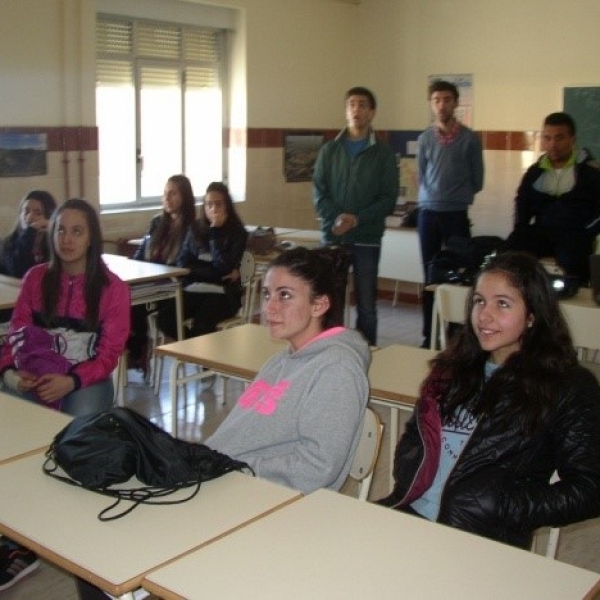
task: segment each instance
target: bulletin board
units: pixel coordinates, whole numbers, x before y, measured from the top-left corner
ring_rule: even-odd
[[[596,159],[600,160],[600,87],[588,86],[584,87],[564,87],[563,103],[564,111],[573,117],[576,123],[577,129],[577,146],[581,148],[584,147],[590,150]]]

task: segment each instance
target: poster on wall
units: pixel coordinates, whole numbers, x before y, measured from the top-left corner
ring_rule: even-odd
[[[19,177],[41,175],[47,174],[47,134],[15,133],[0,133],[0,177]]]
[[[286,182],[304,182],[312,180],[314,168],[318,153],[324,141],[324,136],[320,134],[286,134],[284,137],[284,173]]]
[[[577,129],[577,145],[590,151],[596,159],[600,159],[600,87],[591,85],[589,86],[583,86],[565,87],[563,91],[563,103],[564,111],[571,115],[575,121]]]
[[[437,80],[443,80],[452,83],[457,87],[459,94],[459,104],[455,112],[456,118],[463,124],[471,128],[473,127],[473,74],[440,74],[438,75],[430,75],[428,78],[428,85]],[[430,112],[430,121],[433,122],[433,113]]]

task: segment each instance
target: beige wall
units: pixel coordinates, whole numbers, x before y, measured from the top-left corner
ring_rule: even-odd
[[[382,129],[420,129],[427,125],[426,76],[436,73],[472,73],[474,77],[474,128],[490,130],[537,130],[544,115],[562,107],[561,91],[565,85],[600,84],[600,37],[596,32],[600,17],[600,2],[589,0],[509,0],[499,3],[488,0],[361,0],[359,6],[335,0],[211,0],[211,4],[238,8],[240,25],[232,40],[233,56],[232,98],[235,108],[230,125],[235,127],[312,128],[337,128],[343,125],[342,93],[353,84],[372,86],[381,103],[375,124]],[[0,111],[0,125],[77,125],[94,123],[94,0],[0,0],[0,86],[4,93]],[[261,148],[232,154],[230,179],[244,181],[241,213],[247,222],[305,228],[315,227],[309,184],[283,182],[281,149]],[[471,211],[476,233],[505,233],[509,230],[513,194],[524,168],[534,159],[533,153],[486,151],[486,185]],[[61,199],[63,190],[61,157],[52,157],[50,175],[43,178],[0,179],[0,235],[11,229],[19,197],[34,187],[46,187]],[[106,237],[141,233],[151,216],[144,212],[134,215],[103,216]],[[97,202],[97,156],[89,152],[85,163],[88,198]],[[173,1],[163,0],[166,8]]]

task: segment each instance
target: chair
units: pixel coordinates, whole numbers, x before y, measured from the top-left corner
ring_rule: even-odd
[[[439,340],[439,349],[444,350],[447,344],[447,328],[449,323],[458,323],[463,324],[465,321],[466,302],[471,289],[470,287],[460,286],[452,284],[438,284],[435,290],[432,320],[431,343],[431,349],[437,349]]]
[[[222,321],[217,325],[217,329],[220,330],[251,322],[254,314],[256,297],[259,289],[262,276],[256,272],[256,262],[254,256],[249,250],[245,250],[240,264],[240,280],[244,290],[242,304],[238,315]]]
[[[383,425],[378,415],[371,408],[366,408],[363,422],[361,435],[350,471],[348,475],[359,483],[359,488],[358,499],[363,501],[367,500],[372,480],[373,474],[380,448],[383,435]]]
[[[600,364],[590,359],[589,352],[600,350],[600,308],[584,306],[576,303],[571,299],[559,302],[561,309],[569,328],[573,341],[573,345],[577,348],[579,359],[581,364],[593,372],[597,379],[600,381]]]
[[[545,553],[545,557],[555,559],[556,557],[560,535],[560,527],[550,527],[548,534],[548,539]],[[550,480],[550,483],[554,483],[560,480],[555,470]],[[534,534],[534,538],[532,546],[532,551],[535,551],[536,545],[536,540],[539,534],[539,531]],[[542,528],[544,531],[546,528]]]

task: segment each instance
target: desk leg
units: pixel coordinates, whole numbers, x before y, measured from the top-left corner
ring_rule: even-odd
[[[395,450],[398,440],[398,435],[399,409],[397,408],[390,407],[390,425],[389,448],[389,470],[390,490],[390,494],[393,490],[394,486],[393,465],[394,465]]]
[[[177,324],[177,336],[178,340],[183,340],[183,305],[181,284],[179,281],[178,283],[175,295],[176,318]]]
[[[178,400],[177,396],[178,392],[178,379],[179,367],[182,363],[174,357],[171,368],[170,383],[170,387],[172,406],[172,414],[171,433],[173,437],[177,437],[178,429],[177,413],[178,405]]]

